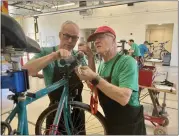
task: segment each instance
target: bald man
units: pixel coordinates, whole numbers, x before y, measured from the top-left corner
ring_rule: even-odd
[[[57,60],[68,57],[72,55],[73,56],[77,55],[77,51],[72,50],[75,46],[79,38],[79,27],[74,22],[70,21],[67,21],[62,24],[61,29],[59,33],[60,44],[58,46],[50,47],[45,47],[41,48],[41,52],[36,54],[35,55],[27,64],[23,66],[24,69],[28,69],[29,75],[35,75],[41,70],[43,70],[43,73],[46,87],[47,86],[51,85],[55,82],[60,80],[63,76],[63,75],[58,67],[59,64],[58,64]],[[81,81],[78,77],[75,72],[71,72],[71,77],[69,81],[70,87],[69,85],[70,92],[78,90],[76,95],[74,99],[76,101],[82,101],[82,97],[81,94],[83,87],[83,85]],[[84,45],[81,49],[80,51],[84,52],[87,55],[88,59],[88,63],[89,67],[93,69],[95,72],[95,65],[93,55],[91,50],[88,45]],[[60,101],[61,94],[63,90],[63,87],[60,88],[52,92],[48,95],[50,100],[50,106],[56,102]],[[54,114],[52,118],[48,118],[48,124],[46,125],[50,125],[54,122],[53,121]],[[75,113],[75,115],[79,115],[77,114]],[[81,133],[84,134],[86,133]]]

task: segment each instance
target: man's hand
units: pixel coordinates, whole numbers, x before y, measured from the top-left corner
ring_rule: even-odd
[[[98,74],[93,71],[87,66],[82,66],[80,67],[79,67],[75,69],[76,73],[81,80],[90,81],[94,79],[97,75]]]
[[[52,52],[52,53],[54,60],[56,60],[66,58],[70,56],[71,56],[71,52],[67,51],[69,50],[62,49],[57,50],[56,52]]]
[[[89,46],[90,45],[88,45],[84,43],[79,43],[78,47],[78,51],[82,52],[90,58],[91,57],[93,57],[93,55],[92,51]]]
[[[94,71],[96,71],[95,65],[94,58],[92,51],[89,46],[90,45],[88,45],[84,43],[80,43],[78,46],[78,50],[79,52],[83,52],[88,58],[88,66]]]

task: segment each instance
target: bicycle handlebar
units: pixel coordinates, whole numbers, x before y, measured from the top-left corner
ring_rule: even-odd
[[[75,64],[73,63],[78,64],[78,60],[79,61],[83,58],[83,54],[80,54],[80,53],[76,56],[78,57],[70,56],[69,58],[63,59],[60,60],[60,64],[63,65],[68,65],[73,64]]]
[[[167,41],[162,43],[158,43],[161,44],[165,44],[169,42],[170,40]]]
[[[66,65],[74,63],[76,61],[75,57],[71,57],[73,56],[70,57],[65,59],[61,59],[60,62],[61,65]]]
[[[153,45],[153,43],[148,43],[149,45]]]

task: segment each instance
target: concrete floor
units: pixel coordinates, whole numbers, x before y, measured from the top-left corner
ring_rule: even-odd
[[[174,135],[178,134],[178,90],[176,95],[171,94],[167,94],[167,100],[166,102],[167,106],[166,110],[169,116],[168,115],[169,121],[169,125],[167,126],[167,130],[169,135],[174,134]],[[34,102],[27,107],[28,113],[29,128],[29,132],[30,134],[34,134],[35,127],[34,126],[38,117],[47,106],[48,106],[49,102],[47,96],[46,96],[41,99]],[[6,90],[2,90],[2,94],[1,115],[2,113],[1,118],[3,121],[8,115],[7,111],[11,110],[13,108],[13,104],[11,101],[7,100],[7,95],[11,94],[12,93]],[[176,84],[178,89],[178,68],[176,67],[164,67],[159,64],[157,65],[157,70],[161,72],[165,72],[166,71],[169,73],[168,78],[168,80]],[[40,89],[44,88],[44,83],[42,79],[34,78],[30,77],[30,84],[31,90],[30,88],[29,92],[35,92]],[[152,103],[151,100],[149,96],[148,96],[143,100],[142,99],[141,104],[143,104],[145,113],[151,115],[153,107],[151,103]],[[87,87],[85,87],[83,93],[83,102],[89,104],[90,100],[90,92]],[[147,130],[147,134],[153,134],[154,128],[154,127],[149,121],[145,121]],[[15,128],[16,130],[17,122],[17,118],[15,118],[12,122],[11,124],[14,130]],[[160,76],[156,77],[157,82],[158,80],[163,81],[165,78],[164,74]],[[160,103],[162,103],[163,93],[160,93],[159,98]],[[145,88],[142,92],[143,95],[147,91]],[[102,110],[99,106],[99,111],[103,112],[102,111]]]

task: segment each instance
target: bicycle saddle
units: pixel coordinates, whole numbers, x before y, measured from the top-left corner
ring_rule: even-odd
[[[30,38],[26,37],[26,36],[22,28],[18,22],[13,18],[8,15],[1,13],[1,33],[2,43],[1,41],[2,48],[5,48],[7,46],[12,46],[14,48],[26,51],[27,52],[40,52],[40,47],[38,43]]]

